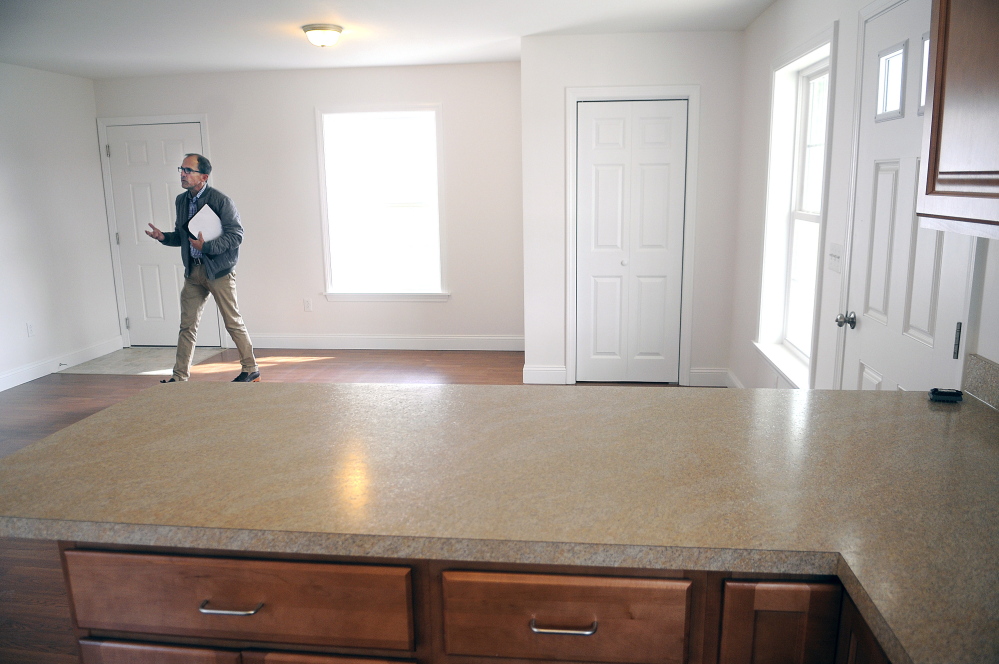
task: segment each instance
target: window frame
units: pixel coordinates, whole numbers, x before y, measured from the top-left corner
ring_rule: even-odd
[[[324,276],[323,293],[327,301],[380,302],[396,301],[417,302],[443,302],[451,299],[447,280],[446,239],[445,163],[444,154],[443,105],[439,103],[425,104],[385,104],[317,106],[315,110],[319,174],[321,237],[323,246]],[[330,219],[328,206],[326,144],[324,129],[324,116],[332,114],[359,113],[387,113],[409,111],[434,111],[435,118],[437,170],[438,230],[440,273],[440,292],[370,292],[354,293],[335,291],[332,287],[333,269],[331,249]]]
[[[770,123],[766,197],[757,336],[753,344],[777,375],[777,382],[793,388],[810,388],[814,384],[819,342],[819,321],[823,280],[831,154],[830,141],[834,119],[838,26],[834,23],[829,29],[796,48],[775,62],[772,69]],[[793,214],[798,206],[800,179],[797,173],[801,159],[798,138],[801,119],[798,102],[802,92],[799,82],[801,73],[817,73],[819,61],[827,61],[829,66],[825,114],[821,201],[818,223],[811,333],[808,357],[784,343],[792,235]]]
[[[828,117],[830,109],[829,98],[829,84],[827,80],[826,103],[826,125],[823,129],[822,182],[819,212],[804,211],[802,203],[804,197],[806,157],[809,132],[809,119],[811,110],[810,83],[823,76],[831,77],[831,60],[827,57],[797,72],[797,91],[795,133],[794,143],[795,147],[794,165],[792,171],[792,198],[787,225],[787,237],[783,317],[779,342],[806,365],[810,362],[811,348],[801,349],[792,341],[788,339],[788,324],[791,317],[791,269],[794,257],[795,227],[798,221],[815,224],[819,231],[819,245],[816,250],[821,256],[821,221],[825,205],[826,153],[828,149],[829,127]],[[816,256],[816,271],[820,267]],[[815,305],[813,297],[813,311]]]

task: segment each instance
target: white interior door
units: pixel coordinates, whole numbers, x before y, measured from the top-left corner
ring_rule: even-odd
[[[580,102],[577,106],[577,353],[576,380],[583,381],[679,382],[681,287],[688,101],[684,100],[647,101]]]
[[[173,230],[176,216],[174,200],[182,191],[177,170],[186,153],[201,153],[202,147],[200,123],[190,122],[169,124],[114,125],[107,128],[107,149],[104,156],[109,160],[114,223],[116,229],[130,345],[176,345],[180,319],[179,294],[184,282],[183,265],[178,247],[165,247],[145,234],[149,222],[166,232]],[[198,332],[198,346],[220,346],[220,336],[218,312],[213,299],[209,295]]]
[[[959,388],[964,358],[953,358],[956,325],[967,321],[973,243],[971,237],[919,228],[915,207],[923,118],[918,112],[923,74],[922,37],[929,31],[931,0],[908,0],[865,22],[856,206],[853,224],[848,309],[856,311],[856,329],[846,328],[842,388],[922,390],[932,387]]]

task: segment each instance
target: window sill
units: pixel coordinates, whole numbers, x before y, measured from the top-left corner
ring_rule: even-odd
[[[756,347],[767,361],[785,380],[797,389],[808,389],[809,383],[809,366],[782,345],[754,342]]]
[[[443,293],[325,293],[326,301],[335,302],[414,302],[445,302],[449,300],[450,293]]]

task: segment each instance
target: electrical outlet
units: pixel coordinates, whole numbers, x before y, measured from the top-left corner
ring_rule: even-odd
[[[27,332],[27,336],[30,337],[34,337],[35,333],[34,327],[33,323],[28,323],[26,324]]]
[[[311,299],[307,298],[303,300],[304,307],[304,311],[307,312],[312,312],[313,310],[313,303]]]

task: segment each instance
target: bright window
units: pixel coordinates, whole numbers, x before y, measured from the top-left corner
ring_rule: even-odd
[[[930,47],[930,42],[928,33],[922,37],[922,64],[919,113],[922,114],[926,105],[927,97],[928,75]]]
[[[831,87],[830,60],[831,44],[827,43],[804,53],[788,64],[774,71],[769,163],[758,347],[767,359],[788,382],[800,388],[809,388],[814,316],[816,312],[820,257],[822,253],[822,224],[826,204],[825,187]]]
[[[796,185],[788,232],[790,237],[785,305],[783,342],[805,359],[810,355],[819,244],[819,225],[822,203],[824,176],[826,123],[829,72],[828,61],[824,60],[800,74],[798,107],[796,113],[799,119],[796,138],[797,156],[794,178]]]
[[[394,111],[322,113],[321,118],[325,176],[325,201],[327,244],[327,291],[332,294],[442,294],[441,248],[438,167],[438,115],[435,109]]]
[[[905,43],[886,50],[879,55],[879,77],[877,111],[877,120],[887,120],[902,117],[904,113]]]

